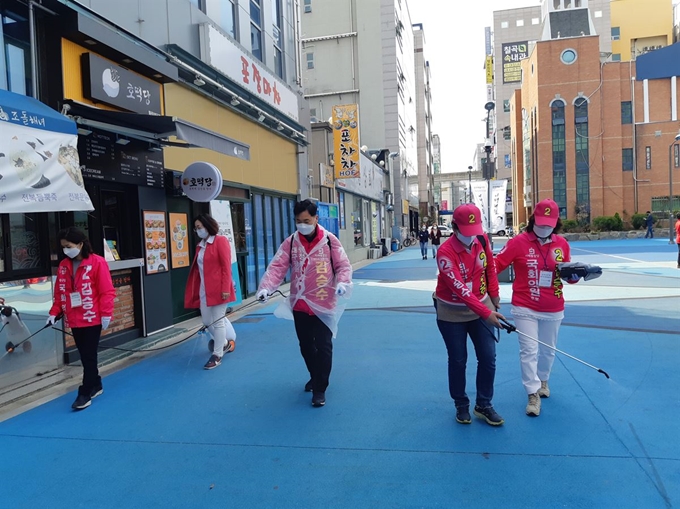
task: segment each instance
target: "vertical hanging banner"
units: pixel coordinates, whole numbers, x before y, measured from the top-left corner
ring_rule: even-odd
[[[489,226],[488,217],[488,182],[484,179],[479,181],[472,181],[471,186],[472,202],[480,209],[482,217],[482,224],[485,231],[488,231],[488,224]]]
[[[334,155],[335,175],[337,179],[352,178],[360,178],[360,172],[359,157],[360,153],[359,140],[358,107],[357,103],[348,105],[337,105],[333,107],[333,115],[332,119],[334,135]]]
[[[495,233],[506,229],[506,207],[507,179],[491,181],[492,188],[491,191],[491,233]]]
[[[210,202],[211,214],[217,222],[219,226],[219,235],[226,236],[230,244],[231,256],[231,262],[232,276],[234,283],[236,293],[234,301],[229,304],[239,304],[242,302],[240,281],[235,244],[230,202],[223,200],[213,200]]]

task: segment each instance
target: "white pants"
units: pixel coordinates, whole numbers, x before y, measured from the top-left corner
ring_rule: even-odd
[[[227,303],[214,306],[207,306],[201,302],[200,311],[203,324],[207,327],[214,340],[214,345],[213,354],[221,358],[224,352],[224,348],[228,340],[236,340],[236,334],[233,326],[230,321],[226,318]]]
[[[541,381],[548,381],[549,379],[555,356],[555,351],[528,338],[522,334],[518,334],[520,350],[520,358],[522,381],[528,395],[536,393],[541,386]],[[514,323],[518,330],[551,346],[556,346],[561,319],[549,320],[526,316],[517,316],[513,315]]]

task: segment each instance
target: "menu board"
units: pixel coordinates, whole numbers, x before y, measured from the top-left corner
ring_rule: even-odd
[[[169,217],[171,258],[172,259],[171,268],[173,269],[189,267],[190,263],[188,239],[188,219],[187,214],[181,213],[169,213]]]
[[[116,134],[103,131],[93,130],[92,134],[78,137],[78,149],[83,177],[87,179],[94,179],[160,188],[164,188],[164,160],[162,151],[150,151],[148,143],[132,139],[125,139],[126,144],[117,143],[119,139]]]
[[[160,272],[164,272],[168,270],[168,254],[166,232],[166,224],[165,213],[161,211],[143,211],[143,219],[146,268],[147,274],[152,274]]]

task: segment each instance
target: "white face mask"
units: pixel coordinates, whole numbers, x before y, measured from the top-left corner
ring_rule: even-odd
[[[461,243],[468,247],[471,246],[472,243],[474,239],[474,236],[463,236],[460,232],[456,232],[456,236]]]
[[[554,229],[555,228],[553,228],[549,226],[540,226],[534,225],[533,229],[533,233],[539,238],[543,238],[544,239],[549,237],[552,233]]]
[[[208,237],[209,235],[206,229],[202,228],[200,228],[196,230],[196,234],[197,234],[199,238],[204,239]]]
[[[80,249],[76,247],[72,247],[70,248],[63,248],[63,251],[66,256],[72,259],[76,257],[80,254]]]
[[[317,226],[315,224],[297,223],[296,224],[296,228],[299,233],[306,236],[312,234]]]

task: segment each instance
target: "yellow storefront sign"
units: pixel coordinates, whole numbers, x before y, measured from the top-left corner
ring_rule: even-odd
[[[493,81],[493,56],[488,55],[486,58],[486,62],[485,66],[486,72],[486,83],[490,85]]]
[[[359,161],[360,155],[359,140],[358,107],[357,103],[348,105],[337,105],[333,107],[333,117],[332,117],[334,137],[334,158],[335,174],[337,179],[354,178],[360,177],[360,168]]]

